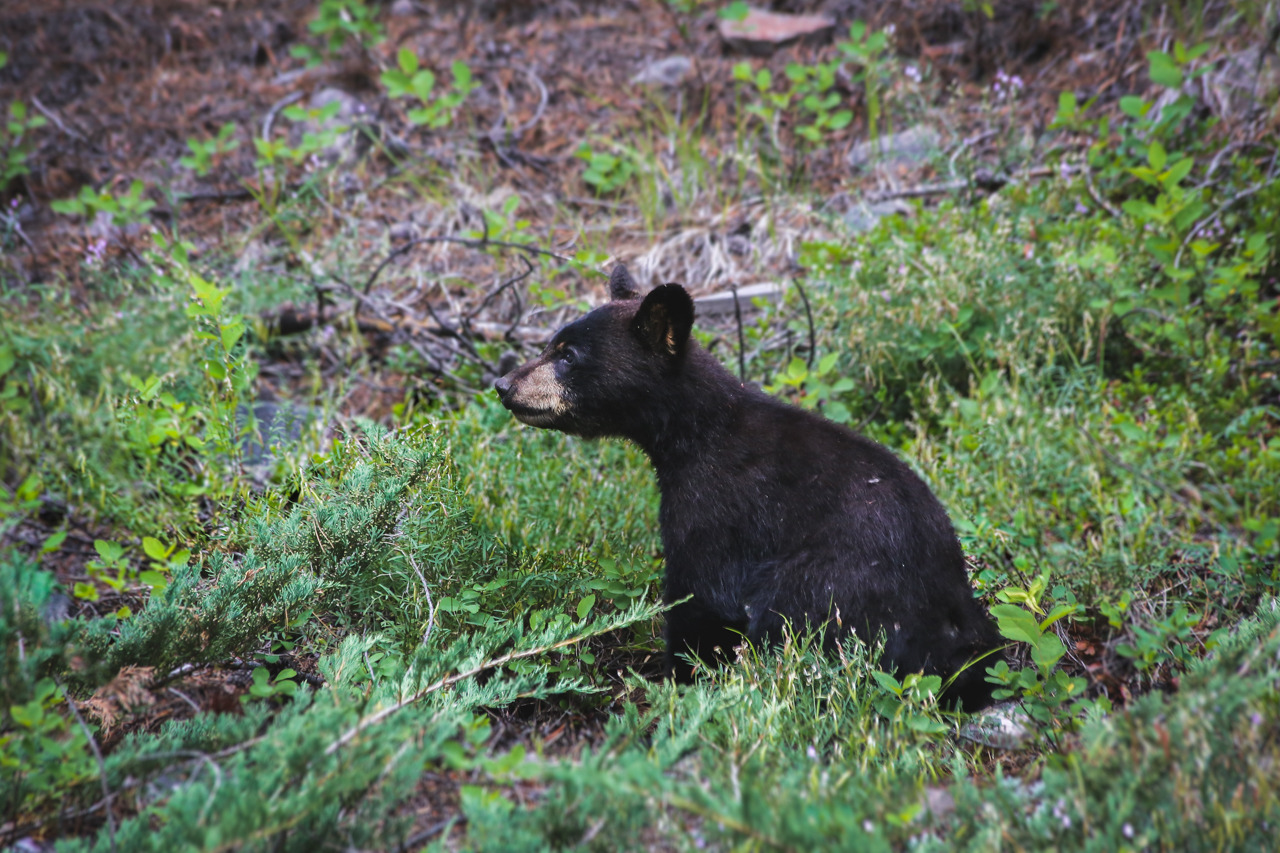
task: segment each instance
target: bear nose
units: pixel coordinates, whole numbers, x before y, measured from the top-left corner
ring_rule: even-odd
[[[510,392],[512,384],[510,380],[507,376],[503,376],[495,380],[493,387],[501,399],[505,400]]]

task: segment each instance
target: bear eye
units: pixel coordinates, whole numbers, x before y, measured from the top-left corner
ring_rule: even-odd
[[[565,347],[560,354],[560,360],[567,366],[572,366],[577,360],[577,355],[571,348]]]

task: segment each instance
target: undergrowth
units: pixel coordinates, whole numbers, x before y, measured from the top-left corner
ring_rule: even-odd
[[[1205,74],[1207,50],[1175,43],[1149,57],[1152,97],[1126,96],[1111,113],[1064,92],[1045,145],[1055,175],[887,217],[868,233],[809,241],[797,251],[803,286],[741,330],[749,372],[776,393],[890,444],[929,480],[954,517],[980,590],[1010,647],[985,663],[1021,734],[1006,744],[987,722],[937,708],[938,678],[887,676],[861,643],[826,656],[800,635],[681,689],[655,678],[661,619],[655,485],[639,450],[522,428],[490,397],[466,392],[489,381],[476,358],[380,423],[334,418],[325,428],[288,436],[257,423],[263,370],[275,359],[311,360],[296,387],[328,417],[352,387],[341,374],[423,370],[427,357],[395,342],[374,367],[353,322],[296,344],[278,341],[256,315],[281,300],[355,294],[358,261],[314,262],[306,217],[333,216],[323,173],[290,190],[307,149],[259,147],[260,234],[275,230],[289,262],[249,270],[158,229],[148,251],[114,267],[87,266],[96,299],[81,305],[56,284],[4,291],[0,334],[0,838],[60,837],[58,849],[393,849],[404,843],[506,850],[575,846],[598,849],[1265,849],[1280,818],[1280,622],[1280,418],[1275,161],[1258,146],[1227,146],[1183,84]],[[896,116],[888,39],[856,26],[830,63],[788,69],[785,81],[745,65],[728,81],[752,107],[722,162],[693,129],[707,114],[677,116],[656,96],[629,138],[582,139],[574,160],[596,201],[633,206],[655,234],[668,212],[760,192],[768,205],[803,184],[803,164],[851,121],[829,95],[843,73],[878,128]],[[472,71],[456,63],[448,92],[410,50],[382,77],[392,96],[416,99],[410,122],[443,132],[465,116]],[[581,307],[583,295],[560,287],[575,266],[602,260],[602,237],[589,235],[572,263],[547,261],[523,292],[539,313]],[[366,52],[382,37],[365,4],[326,0],[313,28],[335,55],[349,36]],[[231,703],[162,722],[147,707],[241,668],[253,671]],[[564,752],[537,728],[512,734],[492,721],[534,709],[599,721],[598,735]],[[471,237],[535,243],[520,197],[511,193],[468,220]],[[425,834],[414,823],[425,777],[448,779],[459,805]],[[140,192],[114,198],[88,189],[65,212],[144,218]],[[442,169],[424,164],[400,185],[436,201],[453,191]],[[196,172],[234,150],[231,130],[191,149]],[[320,339],[336,366],[320,379]]]

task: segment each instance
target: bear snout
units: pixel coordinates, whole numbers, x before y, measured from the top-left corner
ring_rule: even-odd
[[[508,375],[504,375],[495,380],[493,386],[500,399],[505,402],[510,394],[513,384]]]

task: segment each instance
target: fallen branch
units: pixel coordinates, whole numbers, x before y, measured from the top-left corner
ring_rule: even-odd
[[[485,234],[480,238],[468,238],[448,236],[439,236],[416,238],[396,248],[377,266],[362,288],[363,293],[367,294],[383,271],[393,260],[420,245],[442,243],[452,243],[479,249],[484,249],[489,247],[514,249],[535,255],[550,257],[565,263],[571,263],[572,259],[552,251],[512,242],[492,240],[488,238],[486,221]]]
[[[302,307],[286,302],[257,316],[280,337],[300,334],[321,326],[353,308],[354,301],[341,301],[327,305],[322,313],[313,305]],[[541,345],[550,340],[555,331],[550,328],[485,321],[468,321],[466,328],[474,339],[485,341],[513,341],[531,345]],[[389,324],[378,319],[361,315],[356,326],[360,333],[390,335],[410,324],[415,332],[437,336],[448,336],[450,331],[434,325],[407,320],[394,324]]]
[[[439,679],[411,695],[361,720],[327,747],[324,754],[328,757],[368,728],[381,722],[396,712],[444,688],[473,677],[488,670],[497,668],[514,661],[546,653],[577,644],[598,634],[617,629],[621,625],[609,627],[603,631],[580,635],[546,645],[507,654],[484,662],[466,671]]]

